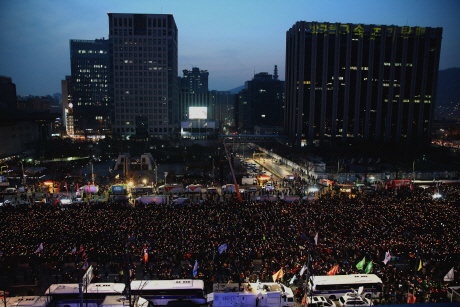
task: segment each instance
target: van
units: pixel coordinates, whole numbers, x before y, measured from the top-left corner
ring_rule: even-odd
[[[17,189],[15,188],[6,188],[5,190],[5,194],[15,194],[17,193]]]
[[[255,187],[250,187],[246,190],[250,193],[254,193],[257,192],[257,188]]]

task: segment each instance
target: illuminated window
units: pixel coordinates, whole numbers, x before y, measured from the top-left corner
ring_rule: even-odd
[[[265,115],[263,114],[262,113],[261,117],[265,118]]]
[[[304,81],[303,84],[311,84],[310,81]]]
[[[386,62],[385,61],[384,66],[390,66],[392,64],[387,62]]]

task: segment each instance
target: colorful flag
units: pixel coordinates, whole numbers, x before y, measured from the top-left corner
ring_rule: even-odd
[[[452,267],[452,269],[445,275],[444,280],[444,281],[448,282],[450,281],[454,281],[454,267]]]
[[[74,253],[76,253],[76,248],[77,247],[73,248],[71,252]]]
[[[273,274],[273,282],[277,282],[275,281],[279,278],[280,279],[282,279],[284,275],[283,273],[283,269],[281,268],[277,273]]]
[[[420,258],[420,263],[418,268],[417,271],[420,271],[422,268],[422,262]]]
[[[328,275],[336,275],[334,274],[338,273],[338,265],[334,266],[327,274]]]
[[[143,256],[144,260],[144,263],[147,263],[148,261],[148,254],[147,249],[144,249],[144,258]]]
[[[219,246],[218,250],[221,255],[227,248],[227,244],[221,244],[223,245]]]
[[[35,253],[39,253],[40,252],[44,249],[43,244],[42,242],[40,245],[35,252]]]
[[[306,269],[307,268],[305,264],[304,264],[299,274],[300,274],[301,277],[304,273]]]
[[[198,267],[198,266],[197,259],[193,268],[193,276],[196,276],[197,275]]]
[[[383,261],[385,265],[390,261],[391,257],[389,250],[385,255],[384,261]]]
[[[365,256],[356,266],[356,267],[358,270],[362,270],[364,266],[365,262]]]
[[[317,235],[316,233],[314,240],[315,240],[315,245],[319,244],[318,243],[318,237],[319,233],[317,231]]]
[[[408,294],[408,298],[407,303],[410,304],[415,304],[416,298],[413,294],[409,292]]]
[[[366,267],[365,270],[366,274],[368,274],[372,272],[373,268],[373,263],[371,260]]]
[[[294,275],[290,281],[289,284],[293,284],[296,279],[296,275]]]

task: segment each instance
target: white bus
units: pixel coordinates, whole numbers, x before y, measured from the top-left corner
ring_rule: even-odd
[[[45,295],[51,297],[51,307],[80,307],[79,283],[74,283],[72,284],[52,284],[45,293]],[[86,303],[90,307],[99,307],[106,297],[108,295],[119,295],[125,290],[125,284],[121,283],[108,283],[90,283],[87,288],[83,293],[83,301],[86,307]]]
[[[190,301],[197,305],[201,305],[206,304],[206,298],[204,294],[204,282],[201,280],[190,279],[184,280],[175,279],[177,280],[135,280],[131,282],[131,293],[142,297],[153,303],[153,305],[159,305],[164,306],[168,305],[168,302],[177,301]]]
[[[338,275],[312,276],[310,279],[310,285],[313,295],[318,295],[323,296],[332,300],[336,300],[347,293],[352,291],[352,289],[356,290],[363,285],[364,288],[363,293],[365,297],[369,299],[378,297],[382,291],[383,284],[380,278],[374,274],[353,274],[351,275]]]
[[[4,306],[9,307],[47,307],[49,303],[50,299],[49,297],[39,296],[20,296],[16,297],[3,297],[2,301],[3,300],[7,300],[4,302],[2,302],[2,306],[4,303]]]

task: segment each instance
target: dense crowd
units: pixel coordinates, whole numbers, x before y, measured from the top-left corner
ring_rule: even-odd
[[[130,264],[140,262],[146,279],[193,278],[193,264],[198,262],[198,278],[205,280],[208,287],[214,282],[258,280],[271,281],[273,274],[283,267],[284,271],[283,283],[288,284],[293,276],[297,276],[296,284],[301,287],[306,273],[299,279],[299,270],[307,262],[309,245],[311,241],[312,274],[323,275],[338,264],[338,274],[361,273],[355,266],[365,257],[367,263],[373,261],[373,272],[383,280],[385,291],[381,299],[389,303],[404,302],[404,293],[415,287],[419,301],[423,301],[425,294],[442,292],[443,278],[452,267],[458,268],[460,261],[460,190],[458,186],[444,186],[439,188],[444,197],[433,200],[434,188],[401,189],[397,191],[381,189],[373,195],[358,194],[354,199],[339,193],[329,193],[314,201],[289,203],[283,201],[258,203],[246,200],[241,203],[226,200],[218,201],[205,200],[200,203],[185,206],[153,205],[139,208],[118,204],[78,204],[62,210],[57,206],[34,206],[26,208],[2,208],[0,219],[1,262],[4,267],[14,268],[19,263],[33,263],[36,268],[48,263],[61,268],[66,263],[82,263],[80,247],[84,249],[90,261],[102,266],[110,264],[118,273],[126,262],[126,245],[129,245]],[[391,253],[392,259],[386,266],[383,261],[386,251]],[[227,243],[227,250],[219,254],[218,247]],[[260,267],[254,265],[255,258],[263,260]],[[148,262],[144,261],[144,249],[148,250]],[[41,243],[44,250],[36,252]],[[454,284],[459,281],[456,273]],[[419,269],[419,258],[423,268]],[[313,240],[318,233],[318,241]]]

